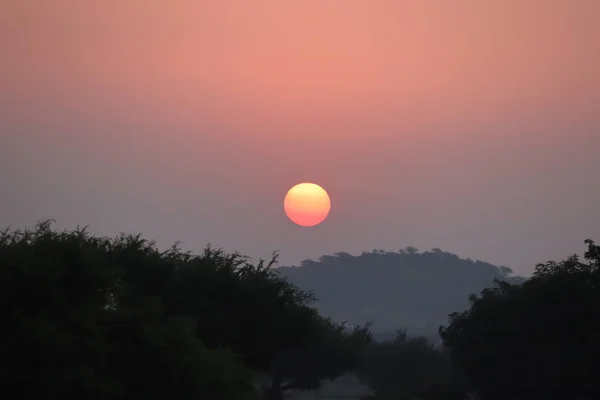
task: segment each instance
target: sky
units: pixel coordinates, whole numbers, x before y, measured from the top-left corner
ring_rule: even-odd
[[[519,273],[529,275],[536,263],[583,252],[585,238],[600,240],[600,157],[600,2],[593,0],[200,0],[3,0],[0,19],[0,225],[21,228],[52,217],[60,229],[86,225],[95,234],[112,236],[122,232],[141,232],[164,248],[179,240],[184,248],[199,251],[207,244],[259,258],[280,250],[282,265],[341,251],[357,254],[375,248],[393,251],[413,244],[424,251],[433,247],[512,268]],[[283,199],[288,189],[300,182],[317,182],[329,192],[332,209],[327,221],[315,228],[302,228],[291,223],[284,214]]]

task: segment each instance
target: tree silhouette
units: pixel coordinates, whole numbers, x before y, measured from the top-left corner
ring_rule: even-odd
[[[408,400],[416,398],[424,400],[463,400],[466,395],[465,387],[462,379],[453,367],[449,356],[446,350],[436,347],[426,337],[409,337],[405,330],[399,330],[394,339],[373,344],[366,356],[364,364],[359,370],[359,377],[379,398],[388,399]]]
[[[265,399],[274,400],[283,400],[283,392],[290,390],[311,390],[318,389],[324,380],[333,380],[348,372],[356,370],[362,363],[364,354],[372,339],[368,324],[364,326],[357,326],[350,329],[343,323],[336,323],[326,318],[318,317],[311,333],[300,346],[292,347],[281,353],[269,371],[270,380],[265,392]]]
[[[479,296],[471,296],[469,310],[451,315],[449,326],[439,328],[444,342],[451,350],[454,361],[461,367],[475,390],[485,399],[541,399],[553,397],[580,399],[597,398],[600,393],[600,368],[597,357],[600,352],[597,336],[600,331],[600,317],[597,312],[600,301],[600,252],[598,246],[587,240],[588,249],[582,262],[576,255],[561,262],[550,262],[538,265],[532,278],[520,286],[498,281],[493,288],[483,290]]]
[[[93,237],[84,229],[60,232],[52,230],[49,222],[42,222],[33,230],[0,232],[0,290],[5,299],[0,304],[0,318],[3,328],[0,332],[0,380],[5,391],[16,390],[24,397],[104,399],[138,398],[159,399],[167,398],[255,399],[259,396],[258,385],[265,376],[271,383],[262,396],[279,400],[283,391],[292,388],[312,388],[357,366],[363,349],[369,338],[368,326],[349,332],[319,315],[312,306],[313,296],[290,283],[273,269],[277,259],[276,253],[270,262],[252,260],[236,253],[230,254],[208,247],[199,255],[183,251],[176,245],[166,251],[159,251],[154,243],[136,235],[120,235],[114,238]]]
[[[79,398],[91,399],[144,398],[156,399],[165,397],[190,398],[197,396],[243,398],[251,392],[250,382],[252,374],[227,350],[209,350],[198,340],[186,319],[167,315],[160,298],[151,294],[158,291],[157,271],[162,274],[168,260],[149,243],[135,237],[123,236],[114,240],[92,237],[84,230],[57,232],[51,230],[49,222],[43,222],[35,230],[5,231],[0,234],[0,289],[4,297],[0,307],[0,317],[3,328],[0,334],[0,379],[6,392],[18,391],[22,397]],[[142,270],[141,265],[150,273],[134,277],[133,272]]]

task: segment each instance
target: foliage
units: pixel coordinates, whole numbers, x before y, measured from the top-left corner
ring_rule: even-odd
[[[155,244],[137,235],[120,235],[114,238],[93,237],[84,229],[60,232],[52,230],[49,222],[43,222],[33,230],[0,232],[0,288],[6,300],[0,304],[0,320],[4,328],[0,334],[0,378],[6,390],[19,390],[22,395],[95,399],[138,398],[159,399],[167,397],[177,399],[200,398],[247,399],[258,397],[257,386],[260,376],[268,376],[272,384],[263,396],[271,396],[286,389],[317,387],[324,379],[331,379],[358,365],[362,348],[369,338],[368,326],[351,332],[319,316],[312,306],[313,296],[290,283],[273,269],[278,255],[269,262],[252,260],[236,253],[230,254],[208,247],[199,255],[183,251],[176,245],[166,251],[159,251]]]
[[[318,389],[324,380],[334,380],[347,372],[356,370],[362,363],[364,353],[372,338],[369,329],[369,325],[348,328],[345,323],[336,323],[327,318],[318,317],[315,321],[312,331],[299,346],[291,347],[281,353],[268,373],[269,381],[267,391],[273,399],[282,398],[282,393],[287,390],[311,390]]]
[[[365,361],[359,372],[360,379],[381,399],[408,400],[417,398],[422,400],[447,399],[463,400],[466,394],[462,380],[453,366],[446,350],[435,346],[425,337],[410,337],[401,329],[393,340],[374,343],[367,354]]]
[[[287,347],[300,343],[309,330],[312,319],[316,318],[316,311],[308,305],[313,300],[310,294],[301,291],[276,274],[271,267],[276,263],[276,257],[269,263],[260,260],[256,265],[251,263],[249,259],[238,254],[227,254],[222,251],[208,248],[202,256],[191,258],[179,268],[174,278],[172,289],[167,297],[167,307],[170,313],[179,316],[194,316],[197,334],[209,348],[217,348],[225,345],[241,356],[245,364],[251,368],[260,371],[265,371],[269,369],[274,358]]]
[[[47,221],[34,230],[4,231],[0,236],[0,290],[4,296],[0,311],[3,329],[1,335],[1,379],[5,391],[18,390],[22,397],[32,396],[102,399],[134,397],[155,398],[194,398],[200,396],[216,398],[245,398],[250,392],[251,373],[228,350],[208,350],[196,336],[188,319],[169,316],[159,296],[169,280],[159,281],[157,277],[172,274],[176,268],[167,255],[161,254],[153,245],[134,236],[122,236],[115,239],[95,238],[80,229],[72,232],[54,232]]]
[[[452,314],[448,326],[439,328],[444,342],[451,350],[454,361],[461,367],[475,390],[485,399],[538,399],[556,397],[587,399],[600,396],[600,368],[596,360],[600,350],[597,337],[600,332],[600,317],[597,310],[600,299],[600,248],[588,240],[588,248],[583,261],[575,255],[562,262],[550,262],[538,265],[532,278],[522,285],[514,285],[504,282],[497,282],[493,288],[483,290],[480,295],[470,297],[470,307],[466,312]]]

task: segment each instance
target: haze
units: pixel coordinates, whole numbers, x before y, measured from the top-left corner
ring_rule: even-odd
[[[177,240],[198,252],[207,242],[259,258],[279,249],[283,265],[339,251],[355,253],[376,248],[395,250],[410,245],[425,249],[436,247],[465,256],[511,267],[519,274],[529,274],[537,262],[562,258],[581,249],[585,238],[600,240],[600,188],[598,181],[600,133],[600,3],[594,0],[319,1],[240,1],[54,0],[4,0],[0,20],[0,223],[18,228],[54,217],[61,228],[87,224],[94,233],[140,232],[166,246]],[[290,187],[304,180],[322,185],[331,195],[332,207],[328,220],[316,228],[299,228],[286,219],[282,199]]]

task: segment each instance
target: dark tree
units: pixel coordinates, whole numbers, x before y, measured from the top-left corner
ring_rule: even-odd
[[[202,256],[191,258],[176,271],[171,290],[166,297],[166,302],[169,313],[178,316],[192,316],[196,325],[196,333],[209,348],[227,347],[239,355],[247,366],[257,371],[267,371],[280,353],[291,346],[300,345],[311,332],[318,315],[315,309],[309,306],[313,299],[310,293],[301,291],[274,272],[272,268],[276,262],[276,256],[268,263],[261,261],[255,264],[249,259],[238,254],[227,254],[222,251],[207,248]]]
[[[363,365],[359,371],[359,377],[379,398],[401,400],[419,399],[426,400],[463,400],[466,395],[465,387],[461,378],[453,366],[448,353],[444,349],[434,346],[426,337],[409,337],[405,331],[398,331],[396,336],[393,340],[374,343],[368,352]]]
[[[312,306],[313,296],[290,283],[273,269],[277,259],[254,262],[246,257],[209,248],[199,255],[182,251],[176,246],[160,252],[154,244],[137,235],[123,235],[110,239],[91,236],[84,230],[57,232],[52,230],[49,223],[42,223],[34,230],[0,232],[0,289],[5,299],[0,304],[0,355],[0,380],[5,391],[16,390],[24,397],[77,398],[90,399],[145,398],[151,399],[174,398],[244,399],[257,397],[259,386],[266,376],[271,384],[263,394],[279,400],[284,389],[317,387],[322,380],[332,379],[359,364],[360,352],[369,336],[367,327],[350,332],[320,317]]]
[[[407,253],[411,255],[418,254],[419,249],[414,246],[409,246],[404,249],[406,252]]]
[[[318,389],[323,381],[336,379],[346,373],[357,370],[362,363],[365,352],[372,339],[369,329],[369,325],[348,328],[345,323],[336,323],[326,318],[317,317],[313,320],[314,324],[311,331],[300,345],[288,348],[279,355],[268,372],[269,381],[265,388],[265,399],[272,400],[282,400],[284,391],[293,390],[297,391]]]
[[[444,342],[451,350],[454,361],[462,368],[476,392],[485,399],[540,399],[553,398],[588,399],[600,397],[600,366],[598,362],[600,325],[600,316],[597,309],[600,304],[600,248],[588,240],[588,248],[583,261],[575,255],[562,262],[550,262],[538,265],[532,278],[521,285],[514,285],[504,282],[497,282],[495,287],[482,291],[479,296],[473,295],[470,299],[471,306],[466,312],[452,314],[448,326],[439,328]]]
[[[361,350],[369,338],[368,326],[348,332],[341,326],[321,317],[312,306],[313,298],[311,294],[298,289],[275,271],[276,256],[268,263],[261,261],[255,264],[247,258],[237,254],[229,254],[208,248],[201,257],[188,260],[175,274],[172,290],[168,296],[167,307],[172,315],[193,316],[197,324],[196,333],[206,346],[212,349],[227,347],[240,356],[246,366],[258,372],[262,377],[264,397],[279,400],[287,389],[315,389],[322,381],[335,378],[358,365]]]
[[[4,295],[0,307],[0,319],[2,326],[0,333],[0,381],[5,392],[18,392],[20,397],[103,399],[140,398],[157,399],[165,397],[183,399],[203,397],[241,399],[251,394],[252,373],[243,366],[231,352],[222,349],[208,350],[197,337],[190,320],[167,315],[161,296],[165,291],[177,266],[170,256],[160,253],[153,245],[134,236],[126,236],[110,239],[92,237],[84,230],[57,232],[52,230],[49,223],[41,223],[35,230],[5,231],[0,234],[0,292]]]

